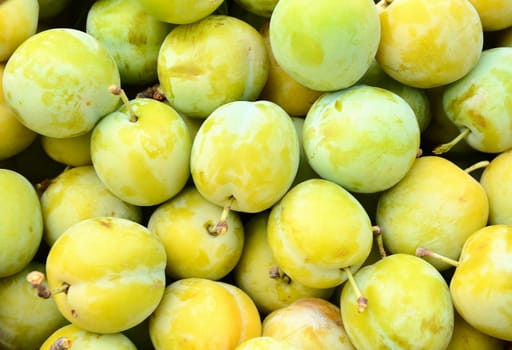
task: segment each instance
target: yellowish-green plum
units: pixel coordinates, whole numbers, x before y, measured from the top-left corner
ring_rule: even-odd
[[[245,341],[237,346],[234,350],[301,350],[303,347],[297,347],[283,340],[267,336],[258,336]]]
[[[189,24],[200,20],[212,14],[224,2],[221,0],[184,0],[137,0],[140,6],[149,14],[162,21],[174,24]]]
[[[377,51],[380,39],[380,28],[378,12],[373,0],[346,0],[335,5],[329,0],[317,0],[313,2],[305,0],[281,0],[276,5],[270,19],[270,32],[269,36],[273,54],[280,67],[301,84],[311,89],[321,91],[332,91],[342,89],[353,85],[368,69]]]
[[[403,84],[420,88],[428,88],[445,85],[453,82],[467,74],[477,63],[483,47],[483,30],[479,15],[469,0],[394,0],[390,1],[382,0],[376,5],[379,9],[381,29],[381,39],[376,56],[378,62],[385,73]]]
[[[5,62],[19,46],[27,39],[36,33],[39,17],[39,5],[38,0],[5,0],[0,3],[0,62]]]
[[[55,161],[66,165],[75,167],[88,165],[92,164],[90,149],[90,140],[92,131],[82,135],[66,138],[57,138],[41,135],[41,144],[46,154]]]
[[[484,31],[495,31],[507,28],[512,26],[512,8],[508,0],[469,0],[476,9],[480,17]]]
[[[466,241],[463,247],[453,275],[450,281],[450,290],[455,308],[460,315],[468,324],[487,335],[506,341],[512,341],[512,267],[511,263],[512,249],[512,225],[488,225],[472,234]]]
[[[469,324],[456,312],[455,313],[453,335],[446,350],[472,350],[476,349],[481,350],[504,350],[504,341],[487,335],[476,329]]]
[[[161,90],[171,105],[180,112],[190,117],[205,118],[217,108],[226,103],[239,100],[256,100],[267,81],[269,69],[269,62],[263,38],[257,30],[247,23],[235,17],[224,15],[213,15],[191,24],[177,26],[165,38],[160,48],[157,64],[158,77]]]
[[[25,149],[34,141],[37,136],[37,133],[23,125],[18,119],[15,112],[7,104],[4,98],[3,93],[2,80],[5,64],[0,63],[0,125],[3,125],[0,129],[0,161],[16,155]]]
[[[269,36],[269,21],[266,21],[260,29],[260,32],[264,39],[269,59],[269,74],[265,85],[259,97],[262,100],[268,100],[274,102],[283,108],[290,116],[299,117],[304,117],[311,106],[314,102],[323,92],[310,89],[298,82],[282,69],[277,62],[273,54]]]
[[[74,137],[89,132],[100,118],[113,111],[119,105],[119,97],[113,95],[107,90],[110,85],[120,83],[119,72],[115,62],[105,47],[92,36],[82,31],[69,28],[51,28],[33,35],[19,46],[7,62],[3,77],[4,96],[7,103],[15,112],[21,122],[29,128],[40,134],[53,137]]]
[[[190,174],[189,162],[192,141],[190,137],[189,129],[177,111],[165,103],[149,98],[136,98],[130,101],[126,100],[125,105],[118,110],[104,117],[93,129],[91,137],[91,153],[92,163],[100,179],[111,192],[125,202],[140,206],[148,206],[160,204],[177,194],[185,186]]]
[[[289,189],[297,173],[300,156],[298,135],[290,116],[278,105],[269,101],[234,101],[217,108],[201,125],[192,144],[191,159],[191,175],[196,188],[205,198],[215,204],[223,207],[230,205],[233,210],[242,212],[255,213],[269,208],[277,202]]]
[[[414,112],[408,103],[400,96],[386,89],[367,85],[357,85],[349,88],[324,94],[318,98],[308,112],[303,127],[303,146],[310,165],[322,178],[335,182],[352,192],[372,193],[388,189],[402,179],[409,170],[417,156],[420,144],[420,128]]]
[[[332,303],[323,299],[317,298],[302,298],[294,302],[287,306],[274,311],[265,317],[262,324],[262,336],[268,336],[286,341],[304,350],[336,349],[343,350],[355,350],[345,331],[340,308]]]
[[[333,182],[323,179],[308,179],[294,186],[284,196],[271,210],[267,224],[267,236],[270,247],[279,267],[292,279],[312,288],[330,288],[338,286],[348,278],[348,270],[353,273],[359,269],[371,251],[373,235],[371,222],[366,212],[359,202],[347,190]]]
[[[467,75],[455,82],[445,87],[442,98],[443,107],[448,118],[459,128],[461,135],[471,147],[480,152],[493,153],[502,152],[512,147],[512,130],[510,126],[512,122],[512,86],[510,82],[512,78],[512,47],[498,47],[489,49],[483,51],[477,65]],[[440,146],[437,152],[439,154],[449,150],[450,143]]]
[[[0,244],[2,251],[0,255],[0,278],[16,274],[24,268],[35,256],[41,242],[43,234],[43,221],[40,201],[35,189],[26,177],[17,171],[6,169],[0,169]]]
[[[69,322],[62,316],[57,307],[52,299],[43,299],[36,296],[37,293],[27,281],[26,278],[27,274],[35,270],[44,273],[44,266],[41,262],[32,261],[21,271],[11,276],[0,279],[0,319],[0,348],[4,350],[29,350],[38,349],[48,336],[57,329]]]
[[[260,213],[255,214],[248,219],[244,226],[245,241],[242,254],[233,272],[233,275],[236,285],[246,292],[251,298],[257,306],[260,313],[266,315],[273,311],[287,306],[299,299],[310,297],[328,299],[333,295],[333,288],[326,288],[324,289],[307,287],[297,281],[292,279],[281,271],[274,258],[267,240],[267,223],[269,211],[265,211]]]
[[[211,350],[232,349],[244,341],[261,335],[261,320],[257,308],[248,295],[236,286],[223,282],[200,278],[184,278],[176,281],[167,286],[163,297],[158,307],[149,319],[149,331],[152,342],[156,350],[170,350],[179,349],[184,350],[207,349]]]
[[[60,328],[51,334],[41,346],[40,350],[68,349],[93,350],[137,350],[136,346],[133,343],[128,337],[121,333],[102,334],[88,331],[80,328],[73,324],[69,324]]]
[[[244,244],[244,229],[239,214],[233,211],[229,211],[226,218],[227,230],[219,234],[216,230],[216,225],[223,212],[223,208],[208,201],[192,186],[188,186],[175,196],[155,209],[150,216],[147,227],[160,238],[165,248],[167,257],[166,273],[173,279],[196,277],[218,280],[226,276],[236,265],[241,255]]]
[[[235,0],[241,7],[252,13],[262,17],[267,17],[267,18],[271,17],[273,11],[279,0]]]
[[[413,255],[405,254],[392,254],[371,265],[362,268],[356,272],[354,279],[357,291],[352,283],[346,283],[343,288],[340,303],[341,313],[346,333],[356,349],[397,349],[444,350],[449,343],[453,332],[454,322],[454,310],[448,285],[441,274],[429,263]],[[367,307],[362,312],[359,307],[358,298],[362,296],[367,299]]]
[[[163,22],[148,14],[140,5],[138,0],[102,0],[95,1],[88,11],[86,23],[86,32],[93,36],[105,46],[115,60],[119,70],[122,84],[131,84],[142,85],[157,82],[157,59],[160,47],[164,39],[174,26],[168,23]]]
[[[68,228],[55,242],[48,253],[46,265],[48,284],[59,310],[69,322],[87,331],[101,333],[114,333],[126,330],[145,320],[157,307],[164,293],[165,287],[165,271],[166,259],[165,248],[157,236],[142,225],[127,219],[115,217],[96,217],[83,220]]]
[[[423,132],[429,124],[431,119],[430,104],[427,94],[424,89],[415,88],[401,83],[388,76],[380,67],[376,60],[373,60],[372,64],[369,69],[365,74],[357,83],[380,87],[388,90],[400,96],[410,105],[414,112],[420,128],[420,132]]]
[[[44,223],[43,238],[50,247],[69,227],[83,220],[94,217],[108,216],[125,218],[137,222],[141,222],[142,214],[141,208],[125,202],[111,193],[100,180],[92,166],[85,165],[67,169],[52,179],[41,195],[40,200]]]
[[[512,185],[510,181],[510,175],[512,172],[512,150],[508,150],[503,152],[492,159],[488,165],[484,169],[480,178],[480,182],[484,189],[487,195],[489,203],[489,224],[512,224],[512,204],[509,199],[512,195]]]
[[[394,187],[382,193],[378,200],[376,223],[380,228],[385,247],[392,253],[405,253],[414,255],[418,247],[423,247],[437,252],[452,259],[458,259],[460,252],[465,241],[473,232],[483,227],[487,224],[489,210],[487,195],[480,183],[467,172],[451,161],[445,158],[437,156],[424,156],[417,158],[407,175]],[[425,258],[440,270],[446,270],[451,266],[440,260]]]

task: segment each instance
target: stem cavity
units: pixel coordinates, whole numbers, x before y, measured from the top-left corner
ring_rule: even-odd
[[[233,195],[228,198],[228,202],[224,207],[222,211],[221,216],[218,222],[214,225],[213,224],[208,226],[208,231],[211,235],[215,236],[222,235],[226,233],[228,229],[228,225],[227,220],[229,213],[230,213],[232,204],[234,200],[234,199]]]
[[[138,118],[132,107],[128,98],[126,94],[122,88],[116,85],[111,85],[109,88],[110,93],[111,93],[120,97],[127,110],[129,115],[130,115],[130,122],[135,122],[139,119]]]
[[[44,299],[49,299],[52,295],[60,293],[67,293],[70,286],[69,284],[64,282],[62,285],[55,289],[51,289],[44,283],[45,279],[44,274],[39,271],[31,271],[26,277],[27,280],[37,292],[38,296]]]

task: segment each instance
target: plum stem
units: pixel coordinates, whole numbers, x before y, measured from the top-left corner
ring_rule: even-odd
[[[447,152],[460,141],[470,134],[471,130],[468,128],[464,128],[454,139],[446,143],[440,145],[436,147],[433,151],[434,154],[439,155]]]
[[[379,251],[381,258],[383,258],[387,256],[385,249],[382,235],[382,231],[380,226],[372,226],[372,231],[374,236],[377,241],[377,243]]]
[[[130,115],[130,122],[135,122],[139,119],[138,118],[132,107],[128,98],[126,94],[122,88],[116,85],[112,85],[108,88],[111,93],[120,97],[127,110],[129,115]]]
[[[360,314],[361,313],[367,308],[368,300],[366,297],[364,297],[359,288],[354,278],[352,273],[348,267],[343,268],[343,269],[346,273],[350,284],[354,290],[357,298],[357,310]]]
[[[62,336],[61,336],[51,345],[50,350],[63,350],[70,349],[72,344],[72,342],[69,338]]]
[[[471,172],[479,169],[484,168],[490,164],[490,161],[486,160],[482,160],[484,161],[480,161],[470,166],[463,170],[467,173],[471,173]]]
[[[426,248],[420,247],[416,249],[416,256],[421,257],[430,257],[436,259],[438,259],[453,266],[457,267],[459,266],[459,262],[450,258],[447,257],[434,252]]]
[[[230,196],[228,199],[228,203],[224,206],[219,221],[214,225],[209,225],[208,228],[208,232],[212,235],[216,236],[225,234],[227,232],[228,228],[227,218],[231,210],[231,207],[234,200],[234,196]]]
[[[274,266],[270,268],[268,273],[270,278],[276,280],[283,280],[286,284],[290,284],[291,283],[291,279],[286,273],[282,272],[279,266]]]
[[[45,281],[45,277],[43,273],[39,271],[32,271],[27,274],[26,278],[28,282],[32,285],[32,287],[36,289],[38,293],[38,296],[44,299],[49,299],[52,295],[60,293],[67,293],[70,286],[68,283],[64,283],[59,287],[54,289],[50,289],[44,282]]]

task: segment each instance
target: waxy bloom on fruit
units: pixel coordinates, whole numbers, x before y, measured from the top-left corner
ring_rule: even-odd
[[[269,101],[234,101],[217,108],[202,124],[192,144],[191,159],[191,174],[197,190],[207,199],[220,206],[230,205],[233,210],[251,213],[259,212],[271,207],[284,195],[291,185],[297,172],[300,156],[298,135],[290,116],[278,105]]]
[[[453,82],[467,74],[477,64],[483,45],[483,29],[478,13],[469,0],[381,0],[378,4],[381,28],[381,39],[376,56],[378,62],[386,73],[394,79],[412,87],[427,88],[444,85]]]
[[[26,266],[35,256],[41,242],[43,234],[43,221],[40,202],[35,189],[26,177],[16,171],[5,169],[0,169],[0,245],[1,249],[0,260],[0,278],[16,274]]]
[[[330,288],[341,284],[347,279],[348,269],[353,273],[358,270],[370,253],[373,239],[372,227],[367,213],[358,201],[344,188],[330,181],[322,179],[310,179],[297,184],[287,192],[284,196],[271,210],[267,224],[267,235],[269,244],[278,266],[292,279],[312,288]]]
[[[91,35],[79,30],[67,28],[52,28],[35,34],[23,42],[12,55],[6,64],[3,79],[4,96],[7,103],[16,113],[20,121],[29,128],[40,134],[53,137],[74,137],[89,132],[101,117],[115,110],[119,103],[119,97],[109,94],[108,87],[112,84],[120,84],[120,77],[116,63],[105,47]]]
[[[165,270],[166,260],[165,249],[156,235],[143,226],[128,219],[113,217],[97,217],[83,220],[67,229],[55,242],[48,253],[46,265],[48,282],[49,287],[60,311],[69,322],[87,331],[102,333],[115,333],[129,329],[146,319],[157,307],[165,291]]]
[[[364,74],[369,67],[376,53],[380,38],[380,29],[378,13],[373,0],[347,0],[336,2],[329,0],[280,0],[275,7],[270,19],[270,42],[274,56],[279,65],[293,78],[310,89],[322,91],[333,91],[351,86]]]

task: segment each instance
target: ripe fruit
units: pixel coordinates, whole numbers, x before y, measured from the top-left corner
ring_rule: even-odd
[[[195,23],[177,26],[166,37],[161,46],[157,63],[158,77],[161,89],[170,104],[180,112],[187,116],[205,118],[218,107],[228,102],[240,100],[255,100],[263,88],[268,76],[269,64],[265,45],[261,36],[256,29],[247,23],[234,17],[222,15],[211,15]]]
[[[291,279],[299,282],[311,288],[330,288],[341,284],[346,280],[348,270],[356,272],[370,253],[373,237],[371,224],[367,214],[359,202],[347,191],[342,187],[325,179],[310,179],[296,185],[286,193],[283,197],[271,210],[267,224],[267,230],[268,242],[278,265]]]
[[[506,200],[512,195],[512,188],[510,185],[509,177],[512,171],[512,150],[508,150],[503,152],[492,159],[488,165],[484,169],[480,178],[480,182],[486,192],[489,203],[489,224],[512,224],[512,204],[510,200]]]
[[[237,346],[234,350],[299,350],[303,348],[298,348],[288,342],[271,337],[265,336],[258,336],[245,341]]]
[[[4,350],[27,350],[38,349],[43,342],[52,332],[68,323],[67,321],[60,313],[52,299],[48,300],[34,297],[35,291],[26,280],[26,275],[31,271],[36,270],[44,273],[44,264],[35,261],[29,263],[24,269],[13,275],[6,277],[0,279],[0,319],[0,348]]]
[[[381,229],[384,245],[392,253],[405,253],[414,255],[418,247],[428,248],[452,259],[457,259],[464,243],[469,235],[486,225],[488,217],[488,202],[486,194],[481,185],[469,174],[448,159],[437,156],[423,156],[417,158],[409,172],[397,185],[380,195],[377,208],[376,223]],[[450,265],[436,259],[428,259],[435,267],[441,270],[448,269]]]
[[[98,120],[115,109],[119,102],[119,98],[109,93],[108,88],[111,84],[120,84],[119,72],[115,62],[104,46],[93,37],[79,30],[67,28],[55,28],[39,32],[23,42],[16,50],[6,64],[3,79],[4,96],[7,103],[16,113],[19,119],[24,125],[38,133],[52,137],[71,137],[84,134],[91,130]]]
[[[469,0],[476,9],[480,17],[484,31],[495,31],[507,28],[512,26],[512,9],[509,2],[506,0]]]
[[[111,192],[125,202],[139,206],[148,206],[161,204],[179,192],[185,185],[190,175],[189,162],[191,146],[191,141],[188,128],[179,114],[170,106],[157,100],[146,98],[136,98],[130,101],[125,96],[125,105],[118,110],[104,117],[95,127],[91,136],[91,156],[93,165],[100,179]],[[114,93],[118,92],[117,88],[113,88]]]
[[[470,350],[474,349],[483,350],[504,350],[504,341],[495,338],[481,332],[470,325],[456,312],[455,317],[453,334],[449,344],[446,350]]]
[[[174,26],[158,20],[146,12],[140,7],[139,0],[100,0],[93,3],[87,14],[86,31],[104,45],[113,57],[119,69],[122,84],[133,84],[142,85],[157,82],[157,58],[160,47],[165,37]]]
[[[454,320],[453,306],[448,286],[439,272],[429,263],[415,256],[407,254],[395,254],[387,256],[373,264],[362,268],[355,273],[354,280],[361,293],[367,300],[367,308],[361,312],[357,300],[360,296],[351,283],[345,284],[342,290],[340,305],[343,322],[349,338],[356,349],[404,349],[445,350],[452,336]]]
[[[434,152],[438,154],[448,151],[453,143],[457,142],[459,138],[463,137],[471,147],[478,151],[490,153],[499,153],[512,147],[512,130],[509,126],[512,121],[512,109],[510,105],[510,95],[512,88],[509,82],[512,77],[512,47],[498,47],[483,51],[480,59],[474,69],[461,79],[445,87],[443,94],[443,107],[448,118],[458,127],[461,132],[460,136],[449,143],[439,146]]]
[[[332,2],[328,0],[318,0],[313,2],[304,0],[281,0],[276,5],[270,19],[270,41],[275,59],[282,68],[293,78],[310,89],[322,91],[332,91],[342,89],[353,85],[368,69],[376,53],[380,38],[380,28],[377,10],[372,0],[346,0],[333,6]]]
[[[39,17],[39,5],[38,0],[7,0],[0,3],[0,62],[8,61],[8,59],[21,43],[36,33]]]
[[[162,21],[175,24],[186,24],[198,21],[206,17],[211,14],[222,4],[223,0],[198,0],[192,1],[170,0],[137,0],[140,6],[151,15]]]
[[[90,149],[90,140],[92,131],[75,137],[63,138],[57,138],[40,135],[42,146],[46,154],[55,161],[69,166],[73,166],[77,167],[92,164]]]
[[[294,302],[289,305],[274,311],[265,317],[262,324],[262,336],[268,336],[286,341],[304,350],[332,349],[349,350],[354,349],[344,329],[339,307],[326,300],[318,298],[302,298]]]
[[[313,297],[327,299],[333,294],[333,288],[327,288],[323,289],[307,287],[283,273],[280,269],[275,260],[267,240],[267,223],[269,211],[264,211],[250,217],[244,226],[245,241],[242,254],[233,272],[235,284],[247,293],[257,306],[260,313],[266,315],[273,311],[286,306],[299,299],[307,297]]]
[[[37,135],[36,133],[20,123],[15,113],[7,104],[3,96],[2,78],[5,67],[5,64],[0,63],[0,125],[3,125],[0,129],[0,161],[14,156],[28,147],[35,139]]]
[[[68,321],[87,331],[102,333],[115,333],[129,329],[146,319],[157,307],[163,295],[165,287],[165,267],[166,261],[165,250],[158,237],[143,226],[130,220],[114,217],[97,217],[83,220],[67,229],[55,242],[48,253],[46,265],[48,282],[59,310]]]
[[[199,278],[187,278],[175,281],[168,286],[160,304],[149,320],[149,329],[152,342],[156,350],[180,349],[184,350],[193,349],[233,349],[239,344],[246,340],[261,335],[261,321],[256,307],[248,295],[235,286],[222,282]]]
[[[191,154],[191,173],[195,186],[205,198],[215,204],[223,207],[229,205],[236,211],[252,213],[259,212],[269,208],[279,200],[291,186],[298,168],[300,155],[298,137],[291,119],[283,109],[276,104],[268,101],[234,101],[218,108],[203,122],[193,142]]]
[[[236,212],[230,211],[226,217],[227,225],[227,231],[219,235],[215,230],[215,226],[222,213],[223,208],[209,202],[193,186],[189,186],[172,198],[155,209],[150,216],[147,228],[159,237],[165,247],[167,258],[166,272],[169,277],[176,279],[194,277],[218,280],[226,276],[236,265],[241,255],[244,244],[244,230],[241,219]]]
[[[0,169],[0,240],[2,248],[2,254],[0,254],[0,278],[10,276],[15,274],[22,270],[33,258],[37,251],[41,241],[43,233],[43,222],[40,203],[38,196],[33,186],[22,174],[12,170],[4,169]]]
[[[80,166],[65,170],[50,181],[49,185],[45,188],[40,198],[41,206],[44,222],[44,231],[43,236],[46,242],[50,246],[70,227],[83,220],[94,217],[113,216],[128,219],[139,223],[142,217],[141,208],[130,204],[123,201],[111,193],[100,180],[92,166]]]
[[[473,233],[466,241],[463,247],[454,273],[451,279],[450,288],[454,306],[464,320],[473,327],[486,334],[496,338],[512,342],[512,268],[510,264],[510,257],[512,253],[512,225],[489,225]]]
[[[265,85],[259,96],[259,100],[268,100],[274,102],[280,106],[291,116],[304,117],[309,109],[316,99],[320,96],[322,92],[310,89],[301,84],[294,79],[279,66],[273,54],[269,36],[269,26],[270,22],[266,21],[260,30],[261,35],[263,36],[269,59],[269,74]]]
[[[322,178],[335,182],[350,191],[367,193],[383,191],[394,185],[408,172],[418,153],[420,142],[420,129],[413,110],[405,100],[391,91],[376,87],[364,85],[357,85],[346,89],[325,94],[318,98],[307,114],[303,128],[303,143],[305,152],[310,165]]]
[[[138,350],[128,337],[121,333],[103,334],[94,333],[80,328],[72,324],[70,324],[60,328],[48,337],[39,350],[67,349],[72,348],[87,350],[99,349],[120,350]],[[55,344],[68,344],[60,347]]]
[[[381,32],[381,39],[376,58],[382,69],[390,76],[396,80],[412,87],[427,88],[448,84],[461,78],[469,72],[477,63],[483,46],[483,33],[482,26],[478,13],[468,0],[395,0],[391,1],[381,0],[378,4],[380,14]]]

